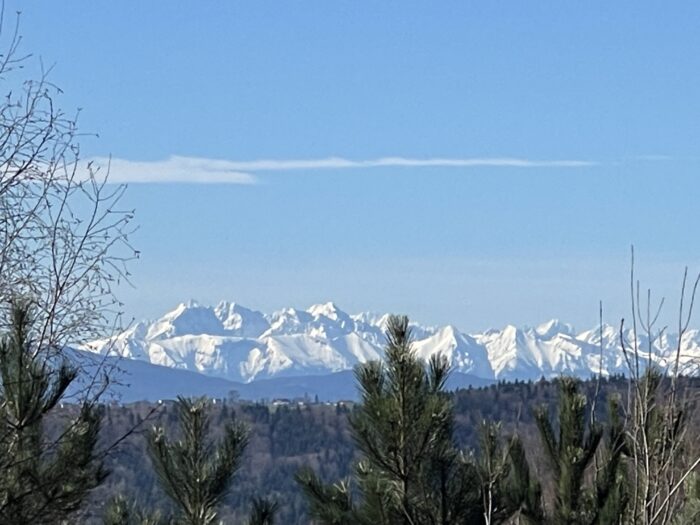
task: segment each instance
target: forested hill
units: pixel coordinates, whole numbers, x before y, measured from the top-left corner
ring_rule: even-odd
[[[212,436],[220,435],[226,423],[235,419],[245,421],[251,429],[250,443],[245,452],[243,466],[236,475],[232,490],[219,516],[227,523],[241,523],[253,496],[264,494],[273,496],[280,504],[278,524],[307,524],[304,497],[294,481],[294,475],[301,466],[311,466],[324,480],[333,481],[349,475],[355,454],[347,419],[353,408],[351,404],[332,404],[297,403],[270,405],[227,401],[219,401],[212,405]],[[141,403],[122,406],[114,404],[104,406],[103,443],[109,444],[134,425],[143,422],[138,431],[117,447],[109,458],[108,465],[111,471],[106,483],[93,494],[89,508],[90,522],[99,523],[103,505],[115,494],[121,493],[134,498],[148,509],[168,509],[168,501],[158,487],[146,452],[144,434],[155,424],[162,424],[173,434],[178,426],[173,404],[166,402],[161,405]],[[545,404],[555,409],[558,393],[556,384],[549,381],[502,383],[485,388],[460,390],[453,393],[455,412],[455,438],[459,446],[467,450],[477,448],[479,424],[484,420],[502,421],[505,435],[517,429],[525,444],[533,470],[539,474],[543,456],[533,417],[533,408]],[[605,418],[606,404],[604,398],[612,392],[625,393],[628,385],[623,379],[603,380],[597,405],[600,417]],[[591,399],[596,388],[595,381],[588,381],[581,386]],[[700,391],[696,381],[692,390]],[[699,427],[695,420],[693,431]],[[64,412],[73,409],[66,405]]]

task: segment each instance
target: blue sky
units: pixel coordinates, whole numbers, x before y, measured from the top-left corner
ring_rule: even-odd
[[[133,238],[143,257],[133,268],[135,287],[121,291],[130,316],[154,317],[189,297],[211,304],[224,297],[263,310],[334,300],[345,309],[405,312],[426,323],[453,323],[468,331],[511,323],[532,325],[556,316],[583,329],[596,324],[598,299],[604,300],[610,322],[626,314],[629,245],[636,245],[642,279],[674,301],[684,265],[699,270],[700,252],[696,235],[700,158],[700,7],[697,3],[607,2],[206,2],[8,2],[6,11],[22,10],[23,47],[55,65],[51,79],[65,91],[59,102],[67,110],[82,108],[81,129],[100,134],[81,141],[85,158],[112,156],[114,180],[131,180],[125,203],[136,208],[140,230]]]

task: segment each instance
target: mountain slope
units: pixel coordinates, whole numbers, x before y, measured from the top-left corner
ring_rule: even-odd
[[[113,338],[94,342],[84,348],[103,355],[115,355],[185,371],[195,372],[239,383],[252,383],[267,379],[325,375],[350,370],[357,364],[382,358],[384,339],[383,330],[388,315],[363,313],[351,316],[332,303],[315,305],[306,310],[287,308],[267,315],[234,303],[223,302],[211,308],[191,301],[181,304],[156,321],[139,323]],[[431,327],[412,324],[417,355],[426,360],[435,354],[443,355],[450,361],[455,372],[486,380],[511,379],[534,379],[557,376],[563,373],[586,377],[600,373],[608,375],[626,372],[626,362],[620,346],[618,330],[611,326],[603,326],[602,353],[599,328],[577,333],[570,325],[554,320],[533,328],[508,326],[502,329],[472,334],[461,333],[455,326]],[[682,357],[680,365],[685,372],[696,372],[700,356],[700,332],[690,330],[679,343],[676,336],[664,334],[652,343],[651,359],[661,366],[670,366],[675,348],[680,344]]]

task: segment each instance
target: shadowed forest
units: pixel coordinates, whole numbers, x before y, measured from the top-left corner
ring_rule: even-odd
[[[222,400],[211,406],[211,436],[220,436],[226,423],[236,420],[245,422],[250,429],[250,443],[243,456],[240,470],[236,474],[230,494],[224,499],[220,509],[220,518],[226,523],[242,523],[249,513],[251,502],[255,496],[264,493],[283,503],[278,510],[278,524],[309,524],[308,506],[301,488],[294,480],[295,474],[304,466],[313,468],[322,479],[330,482],[349,476],[359,456],[350,433],[348,416],[355,408],[341,405],[312,404],[274,407],[269,405]],[[501,421],[503,436],[517,432],[525,446],[533,475],[546,482],[545,498],[549,505],[553,504],[553,480],[549,477],[546,456],[535,422],[534,407],[545,406],[555,414],[559,394],[557,382],[542,381],[503,383],[486,388],[460,390],[451,394],[455,415],[454,438],[459,449],[479,454],[480,429],[485,421]],[[148,508],[171,509],[172,504],[157,484],[146,450],[146,434],[153,425],[177,426],[177,415],[173,402],[165,402],[162,406],[143,403],[124,406],[112,404],[101,407],[104,422],[103,439],[108,443],[137,425],[138,429],[109,459],[107,464],[112,473],[104,484],[90,497],[87,516],[92,523],[102,523],[105,502],[117,494],[124,494]],[[620,395],[626,392],[628,382],[620,377],[602,380],[597,407],[602,421],[607,417],[606,400],[610,395]],[[596,380],[581,383],[581,392],[591,398],[596,392]],[[700,420],[692,421],[691,431],[695,436],[700,430]],[[691,388],[696,391],[700,386],[695,380]]]

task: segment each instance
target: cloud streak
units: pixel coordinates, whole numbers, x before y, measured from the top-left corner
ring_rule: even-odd
[[[218,183],[241,184],[253,184],[257,182],[256,176],[230,167],[228,161],[221,161],[203,158],[197,158],[172,156],[167,159],[156,161],[137,161],[115,158],[98,158],[90,159],[103,170],[109,169],[109,181],[115,183]]]
[[[424,168],[428,167],[449,168],[499,167],[508,168],[576,168],[594,166],[596,162],[581,160],[538,160],[506,157],[448,158],[424,158],[386,157],[363,160],[355,160],[339,157],[309,159],[237,161],[177,156],[172,156],[164,160],[154,161],[134,161],[116,158],[96,158],[91,160],[105,167],[110,164],[110,181],[122,183],[162,183],[171,182],[253,184],[257,182],[256,172],[295,171],[387,168]]]

